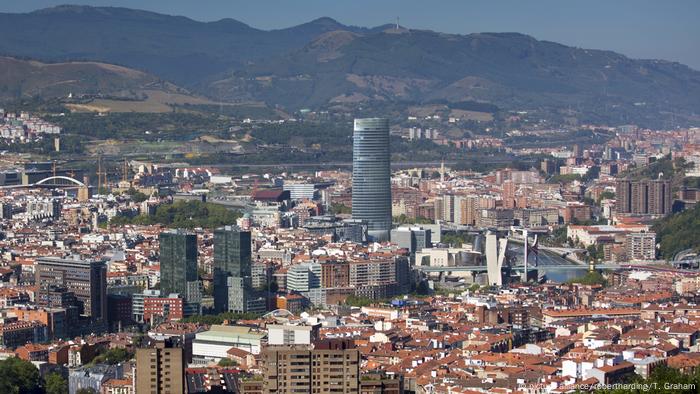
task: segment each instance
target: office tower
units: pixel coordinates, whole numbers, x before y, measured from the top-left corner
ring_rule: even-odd
[[[157,342],[153,348],[141,348],[136,350],[136,393],[161,393],[176,394],[185,393],[185,360],[183,356],[183,349],[170,339],[162,342]]]
[[[106,287],[106,267],[103,260],[83,260],[77,256],[70,258],[44,257],[37,259],[35,268],[36,284],[38,288],[37,297],[37,305],[50,307],[57,289],[62,289],[72,294],[82,306],[82,316],[89,317],[93,323],[104,323],[106,319],[107,304]]]
[[[1,203],[0,206],[1,206],[0,213],[0,218],[5,219],[12,219],[13,215],[13,205],[10,203]]]
[[[376,240],[388,240],[392,223],[391,206],[389,126],[387,119],[375,118],[355,119],[354,123],[353,144],[352,210],[352,219],[368,220],[368,235]]]
[[[300,292],[307,292],[313,289],[319,288],[321,287],[322,267],[320,263],[312,262],[302,263],[289,267],[287,274],[287,289],[290,290]]]
[[[197,241],[196,234],[188,232],[179,229],[162,232],[159,237],[160,247],[160,292],[162,296],[168,296],[169,294],[176,293],[181,295],[189,301],[188,296],[192,296],[192,291],[198,279],[197,268]]]
[[[234,226],[226,226],[214,230],[214,272],[213,276],[214,284],[214,304],[217,312],[232,311],[245,311],[245,301],[252,289],[251,278],[251,233]],[[230,303],[229,293],[233,293],[238,302],[235,308]],[[234,287],[235,291],[231,291],[230,286]],[[237,280],[229,280],[229,278],[237,278]],[[249,294],[236,294],[240,292]]]
[[[269,346],[263,352],[263,362],[264,392],[280,394],[303,393],[359,393],[360,383],[360,352],[353,347],[351,342],[339,340],[329,340],[316,342],[315,346]]]

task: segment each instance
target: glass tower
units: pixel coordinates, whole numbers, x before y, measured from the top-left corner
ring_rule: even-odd
[[[387,119],[377,118],[354,119],[353,146],[352,208],[352,219],[359,219],[368,221],[368,235],[374,240],[382,241],[388,240],[392,224],[391,205],[389,124]]]
[[[172,293],[177,293],[184,297],[188,296],[188,283],[194,282],[198,282],[197,263],[197,241],[196,234],[180,230],[169,230],[161,233],[159,237],[160,249],[160,287],[161,295],[165,297]]]
[[[249,291],[248,286],[243,286],[250,282],[251,272],[251,233],[234,226],[226,226],[214,230],[214,271],[213,275],[214,295],[214,301],[215,311],[220,312],[234,310],[238,311],[245,310],[244,306],[236,305],[235,307],[229,303],[229,277],[238,278],[242,278],[242,285],[237,287],[244,292]],[[248,294],[240,294],[235,298],[245,300]]]

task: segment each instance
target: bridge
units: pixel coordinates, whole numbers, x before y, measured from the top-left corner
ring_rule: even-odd
[[[695,270],[687,270],[654,266],[639,264],[596,264],[594,269],[623,270],[642,270],[668,272],[673,272],[683,274],[698,274],[700,272]],[[441,267],[415,266],[416,269],[427,273],[466,272],[487,272],[487,268],[484,264],[483,266],[445,266]],[[543,265],[535,266],[529,265],[527,269],[542,271],[590,270],[588,265],[563,265]],[[525,267],[522,265],[508,266],[512,271],[522,271]]]
[[[0,189],[17,189],[21,188],[46,187],[86,187],[87,185],[80,181],[71,177],[58,175],[56,176],[51,176],[40,180],[34,183],[28,184],[11,185],[5,186],[0,186]]]
[[[692,268],[696,269],[700,268],[700,255],[692,249],[686,249],[676,253],[676,254],[671,262],[672,265],[677,268]]]
[[[486,272],[488,267],[484,265],[482,266],[444,266],[440,267],[416,266],[415,268],[421,271],[428,273],[460,272]],[[588,270],[589,266],[579,265],[549,265],[535,266],[529,265],[527,269],[551,271],[574,270]],[[518,265],[514,266],[508,266],[511,270],[522,271],[525,267],[522,265]],[[596,268],[605,268],[602,266],[596,266]],[[615,267],[620,267],[616,265]]]

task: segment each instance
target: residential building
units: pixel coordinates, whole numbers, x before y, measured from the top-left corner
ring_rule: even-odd
[[[630,260],[655,260],[656,256],[656,233],[652,232],[635,232],[633,233],[628,233],[625,238],[627,257]]]
[[[140,348],[136,350],[136,375],[135,379],[136,393],[154,393],[185,394],[185,359],[183,354],[183,350],[175,341],[167,340],[166,341],[156,342],[153,347],[145,348]]]
[[[295,393],[360,393],[360,365],[361,359],[359,351],[355,349],[350,341],[334,340],[330,341],[318,342],[313,346],[268,346],[263,353],[263,365],[264,387],[266,393],[288,394]]]

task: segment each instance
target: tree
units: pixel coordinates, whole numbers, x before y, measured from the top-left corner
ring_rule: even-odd
[[[332,203],[330,209],[330,213],[335,214],[350,214],[352,213],[352,209],[341,203]]]
[[[441,243],[447,244],[456,247],[461,247],[462,244],[466,243],[470,243],[474,241],[474,236],[466,232],[449,232],[442,235],[441,239]]]
[[[41,379],[38,369],[31,363],[15,357],[11,357],[7,359],[0,361],[0,392],[5,393],[39,394],[43,392],[40,385]]]
[[[602,274],[596,271],[588,272],[584,275],[580,277],[574,278],[567,281],[567,283],[572,284],[594,285],[599,284],[604,286],[607,284],[607,280],[603,276]]]
[[[603,259],[604,255],[604,251],[602,243],[598,245],[589,245],[586,249],[588,253],[588,254],[592,260],[598,260]]]
[[[598,202],[600,203],[603,200],[610,199],[614,199],[616,195],[615,194],[614,192],[605,190],[607,191],[603,191],[599,196]]]
[[[434,222],[433,221],[427,218],[420,216],[415,217],[417,218],[412,218],[404,214],[401,214],[401,215],[393,217],[393,221],[396,223],[401,224],[431,224]]]
[[[45,380],[45,388],[46,394],[68,394],[68,383],[60,374],[56,373],[48,374]]]
[[[137,203],[141,203],[149,198],[149,196],[143,193],[136,190],[136,189],[132,187],[126,191],[126,194],[130,196],[132,200],[133,201]]]
[[[696,251],[700,251],[700,237],[696,237],[697,229],[700,228],[700,204],[693,209],[685,211],[674,215],[665,217],[656,223],[653,228],[660,242],[660,251],[662,256],[667,259],[672,259],[675,254],[686,249],[690,249]]]
[[[114,365],[130,360],[134,355],[125,349],[119,348],[113,348],[115,349],[110,349],[103,353],[97,356],[93,361],[95,363],[104,363]]]
[[[369,298],[365,297],[361,297],[353,295],[350,295],[346,298],[345,303],[346,305],[360,307],[368,306],[374,303],[375,301]]]
[[[118,225],[130,224],[145,225],[157,223],[178,228],[193,228],[197,227],[210,228],[214,228],[226,225],[235,224],[237,219],[241,216],[240,212],[230,210],[223,206],[217,204],[198,201],[178,201],[174,203],[162,205],[157,208],[155,215],[151,216],[147,215],[141,215],[131,218],[120,216],[113,217],[110,221],[111,225]]]
[[[238,365],[239,364],[235,361],[228,358],[223,358],[218,362],[218,366],[223,367],[234,367]]]
[[[643,387],[651,388],[650,392],[686,394],[697,393],[697,388],[700,384],[700,370],[696,370],[694,373],[688,374],[681,373],[679,370],[673,369],[662,364],[654,369],[646,380],[637,375],[634,375],[628,378],[627,383],[637,383],[639,388],[633,390],[625,388],[621,388],[606,390],[599,390],[595,393],[603,393],[618,394],[633,392],[639,393],[647,390],[639,389]]]

